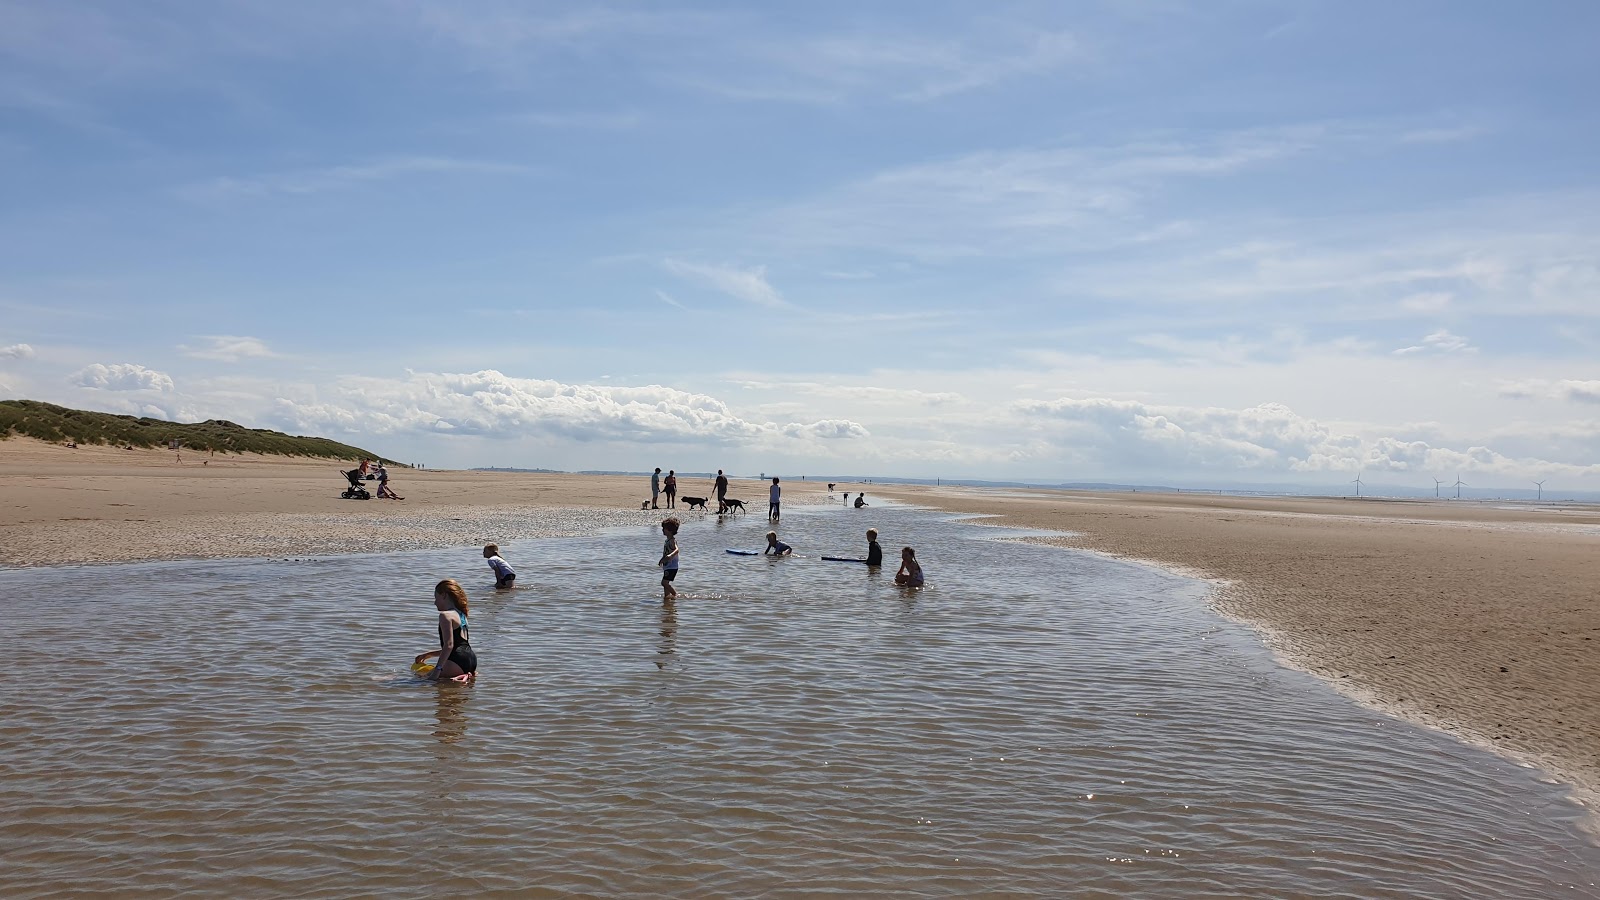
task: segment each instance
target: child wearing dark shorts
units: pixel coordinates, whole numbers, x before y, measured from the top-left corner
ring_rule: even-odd
[[[680,527],[680,521],[674,517],[669,517],[661,523],[662,532],[666,535],[662,555],[657,565],[663,569],[661,582],[664,605],[675,600],[677,593],[673,585],[679,569],[679,550],[676,537]]]

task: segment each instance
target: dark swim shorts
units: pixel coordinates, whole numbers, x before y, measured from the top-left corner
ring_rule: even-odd
[[[675,568],[673,569],[667,569],[663,570],[663,582],[671,582],[675,580],[679,570]]]

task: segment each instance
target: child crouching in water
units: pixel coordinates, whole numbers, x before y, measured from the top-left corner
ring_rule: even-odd
[[[923,586],[924,576],[921,568],[915,557],[915,551],[910,547],[904,547],[902,551],[902,561],[900,567],[895,576],[895,583],[902,586],[917,587]]]
[[[662,532],[666,535],[661,558],[657,565],[663,569],[661,584],[663,591],[663,604],[673,603],[677,595],[673,582],[678,574],[679,566],[679,550],[676,537],[681,523],[676,517],[669,517],[661,523]]]
[[[792,550],[791,546],[778,540],[777,532],[773,531],[769,531],[766,536],[768,544],[762,554],[766,555],[781,556],[790,554]]]
[[[421,664],[430,658],[438,657],[438,663],[426,677],[430,680],[455,679],[476,674],[477,658],[467,638],[468,626],[467,619],[469,603],[465,590],[454,579],[445,579],[436,585],[434,596],[435,607],[439,611],[438,632],[440,649],[425,652],[415,657],[415,663]]]
[[[495,588],[500,589],[508,589],[513,587],[516,573],[499,555],[499,549],[496,544],[491,543],[484,546],[483,553],[495,575]]]

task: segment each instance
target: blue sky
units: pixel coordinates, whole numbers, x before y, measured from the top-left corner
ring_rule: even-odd
[[[1600,120],[1593,97],[1600,7],[1584,2],[1214,2],[669,4],[453,3],[406,0],[97,3],[0,1],[0,393],[91,408],[327,434],[430,465],[866,473],[947,477],[1340,483],[1354,477],[1423,486],[1458,472],[1470,483],[1600,488]]]

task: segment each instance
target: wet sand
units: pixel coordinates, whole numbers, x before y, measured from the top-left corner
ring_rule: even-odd
[[[1012,491],[867,485],[869,500],[885,496],[956,511],[1002,516],[996,523],[1071,532],[1048,542],[1151,562],[1225,582],[1213,595],[1221,612],[1257,626],[1287,662],[1325,678],[1350,696],[1539,765],[1593,797],[1600,792],[1600,511],[1590,506],[1471,503]],[[638,509],[648,497],[647,478],[520,473],[391,470],[401,501],[342,501],[345,462],[186,454],[180,463],[170,451],[62,447],[14,437],[0,445],[0,565],[27,566],[206,557],[291,557],[404,550],[594,532],[605,527],[649,524],[668,513]],[[785,502],[804,503],[825,498],[825,484],[785,479]],[[730,493],[763,514],[767,483],[737,478]],[[709,479],[680,479],[680,496],[711,494]],[[937,552],[924,551],[926,567],[937,578]]]
[[[1540,766],[1579,788],[1579,797],[1592,805],[1600,791],[1600,508],[1571,504],[1234,497],[1217,495],[1010,491],[873,485],[868,493],[960,512],[999,515],[994,523],[1075,533],[1046,542],[1159,564],[1223,582],[1212,596],[1222,613],[1255,626],[1287,663],[1323,677],[1354,698]]]
[[[120,450],[104,447],[69,448],[28,439],[0,440],[0,565],[23,566],[83,564],[165,559],[247,557],[291,558],[361,552],[374,553],[592,533],[603,528],[654,523],[670,514],[694,516],[683,502],[676,511],[639,509],[650,498],[648,477],[402,469],[390,468],[391,484],[403,500],[343,500],[339,495],[348,484],[340,470],[354,468],[355,462],[184,452],[181,458],[167,450]],[[752,515],[764,515],[769,483],[734,478],[728,496],[746,501]],[[784,481],[786,503],[796,503],[825,494],[825,486]],[[679,496],[711,496],[710,479],[680,477]],[[377,482],[365,482],[375,495]]]

